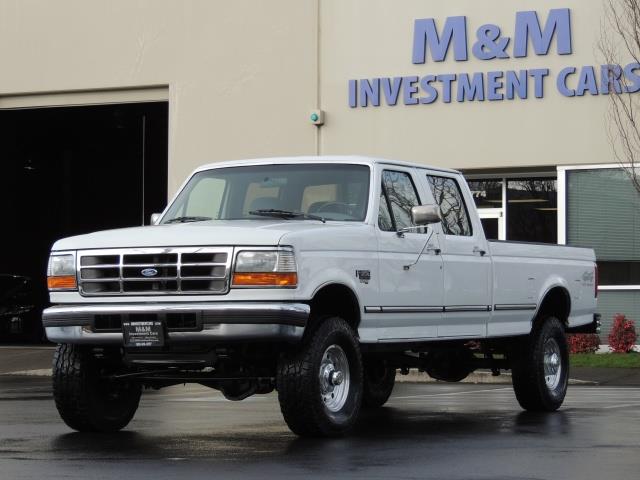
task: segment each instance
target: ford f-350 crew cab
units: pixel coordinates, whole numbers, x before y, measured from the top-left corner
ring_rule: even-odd
[[[229,399],[238,400],[276,390],[285,422],[298,435],[339,435],[352,427],[361,409],[383,406],[392,392],[396,373],[416,368],[441,381],[459,381],[476,369],[511,370],[516,398],[526,410],[551,411],[561,406],[567,389],[569,366],[565,333],[595,331],[598,321],[596,313],[597,273],[593,249],[515,242],[487,241],[470,192],[460,172],[389,160],[358,157],[306,157],[238,161],[205,166],[194,172],[151,226],[99,232],[59,240],[52,248],[47,279],[53,306],[42,314],[48,339],[58,344],[53,363],[54,401],[63,420],[74,430],[114,431],[127,426],[137,409],[142,389],[193,382],[218,389]]]

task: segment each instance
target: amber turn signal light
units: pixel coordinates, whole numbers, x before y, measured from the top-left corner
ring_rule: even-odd
[[[272,272],[268,273],[239,273],[235,272],[233,276],[233,286],[265,286],[288,287],[293,287],[297,285],[297,273],[293,272],[284,272],[276,273]]]
[[[75,289],[77,286],[76,282],[76,278],[73,274],[68,276],[51,276],[47,278],[48,289],[52,290],[71,289]]]

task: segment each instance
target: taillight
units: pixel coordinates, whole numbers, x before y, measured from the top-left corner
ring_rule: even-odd
[[[599,276],[597,263],[594,267],[594,297],[597,298],[598,294]]]

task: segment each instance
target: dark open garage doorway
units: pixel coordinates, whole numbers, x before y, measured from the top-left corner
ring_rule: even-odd
[[[46,268],[49,250],[54,241],[60,238],[99,230],[147,224],[151,213],[164,209],[167,195],[168,106],[166,102],[0,110],[0,199],[2,207],[0,234],[0,341],[40,337],[40,312],[49,303],[46,288]]]

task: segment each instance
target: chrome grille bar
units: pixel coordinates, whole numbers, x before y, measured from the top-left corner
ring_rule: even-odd
[[[155,295],[206,294],[225,294],[229,291],[231,265],[233,254],[233,247],[177,247],[173,248],[142,248],[86,250],[78,252],[77,274],[80,293],[84,296]],[[148,261],[155,258],[159,261]],[[113,263],[117,258],[119,263]]]

